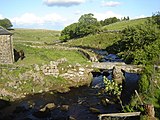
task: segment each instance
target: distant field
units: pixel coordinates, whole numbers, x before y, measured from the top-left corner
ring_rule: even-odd
[[[42,43],[46,42],[47,43],[51,43],[56,40],[59,40],[60,31],[49,30],[37,29],[16,29],[12,31],[14,34],[14,35],[13,39],[14,43],[25,43],[23,42],[28,43]]]
[[[111,24],[103,27],[104,30],[121,30],[127,27],[128,26],[132,26],[140,24],[142,24],[148,19],[146,18],[142,18],[140,19],[131,20],[127,21],[123,21]]]

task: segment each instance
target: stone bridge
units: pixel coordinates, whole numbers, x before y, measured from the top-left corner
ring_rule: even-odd
[[[108,70],[112,69],[112,80],[119,84],[123,84],[125,81],[125,76],[124,72],[135,73],[139,73],[143,70],[143,66],[137,65],[128,65],[123,62],[105,62],[97,63],[99,62],[95,62],[92,64],[92,68],[94,68]]]
[[[97,63],[99,62],[93,62],[92,67],[92,68],[103,69],[110,70],[108,69],[113,69],[115,67],[120,70],[124,70],[125,72],[134,73],[139,73],[143,70],[143,66],[141,65],[128,65],[123,62],[103,62]]]

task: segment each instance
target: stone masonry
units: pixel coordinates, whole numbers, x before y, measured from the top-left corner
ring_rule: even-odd
[[[14,61],[13,49],[12,38],[12,33],[9,32],[1,27],[0,28],[0,64],[12,64]]]

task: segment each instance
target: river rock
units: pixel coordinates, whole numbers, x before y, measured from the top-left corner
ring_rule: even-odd
[[[69,120],[75,120],[77,119],[71,116],[69,116]]]
[[[92,113],[96,113],[97,114],[101,113],[99,109],[91,107],[89,109]]]
[[[119,84],[122,84],[125,79],[125,78],[121,69],[115,66],[114,65],[112,73],[112,77],[113,81]]]
[[[63,111],[68,111],[69,109],[69,105],[63,105],[59,108]]]
[[[46,111],[47,108],[51,110],[56,108],[56,105],[53,103],[49,103],[47,104],[42,108],[39,110],[43,112]]]

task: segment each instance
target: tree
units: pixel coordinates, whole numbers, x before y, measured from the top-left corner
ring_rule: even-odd
[[[97,20],[97,19],[92,16],[95,16],[91,13],[87,14],[82,15],[79,19],[79,20],[78,24],[79,22],[79,27],[77,33],[78,36],[81,37],[91,34],[93,34],[97,33],[100,29],[98,28],[100,28],[100,24]]]
[[[4,28],[8,29],[12,27],[13,27],[13,26],[10,20],[6,18],[2,19],[0,21],[0,26],[4,27]]]
[[[160,12],[156,12],[156,13],[152,15],[152,17],[155,23],[159,25],[160,27]]]
[[[93,17],[94,15],[90,13],[89,14],[85,14],[80,17],[77,23],[74,23],[64,28],[64,30],[62,30],[60,39],[63,40],[67,40],[75,38],[83,37],[88,35],[90,34],[94,34],[100,31],[100,24],[97,20],[97,19]]]
[[[61,36],[60,39],[62,40],[66,40],[70,39],[75,38],[77,37],[77,33],[76,32],[78,25],[78,23],[74,23],[70,25],[64,28],[65,29],[61,32]]]
[[[110,17],[112,18],[108,18],[103,21],[102,19],[100,22],[102,26],[103,26],[107,25],[118,22],[121,20],[115,17]]]

